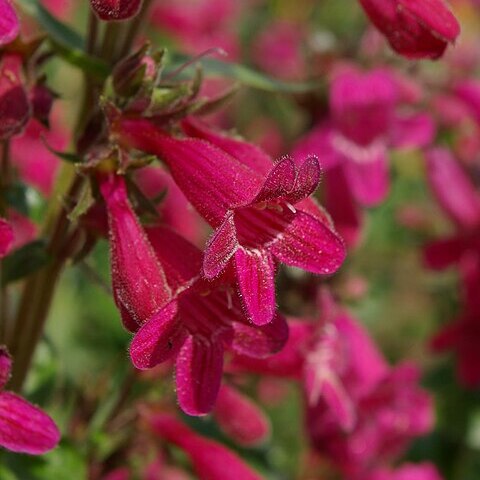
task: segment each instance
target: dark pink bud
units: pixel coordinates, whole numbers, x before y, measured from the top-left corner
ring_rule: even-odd
[[[21,58],[17,55],[11,54],[4,54],[1,60],[0,67],[0,140],[8,139],[13,136],[20,133],[26,124],[30,116],[30,106],[25,88],[22,82],[21,74],[22,62]]]
[[[13,245],[14,239],[14,232],[12,227],[9,222],[2,218],[0,218],[0,258],[1,258],[8,254]]]
[[[16,13],[10,1],[11,0],[0,0],[0,47],[1,47],[13,41],[17,36],[19,32],[19,21]]]
[[[91,6],[100,19],[108,21],[117,20],[126,20],[136,15],[140,10],[143,0],[90,0]]]
[[[261,409],[250,399],[233,388],[226,385],[224,385],[219,392],[215,408],[213,412],[216,420],[222,430],[237,443],[244,446],[254,446],[262,443],[267,439],[270,434],[270,424],[269,420]]]
[[[121,312],[125,327],[132,331],[136,331],[138,327],[158,313],[171,299],[171,290],[167,283],[164,272],[132,208],[128,199],[125,182],[122,177],[112,175],[100,179],[100,187],[108,210],[111,254],[112,283],[116,303]]]
[[[393,49],[399,53],[409,58],[429,58],[436,59],[442,55],[449,43],[454,43],[460,32],[460,27],[457,20],[448,7],[444,0],[359,0],[362,6],[372,22],[386,37]]]

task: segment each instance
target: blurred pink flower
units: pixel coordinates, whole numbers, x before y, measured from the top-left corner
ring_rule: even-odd
[[[234,0],[190,0],[179,2],[172,0],[164,0],[155,4],[151,17],[152,23],[162,31],[168,31],[189,54],[198,55],[212,48],[221,48],[226,52],[229,60],[234,60],[238,57],[240,48],[234,30],[240,12],[242,8],[241,3]]]
[[[304,26],[284,21],[279,21],[269,24],[265,30],[256,38],[252,45],[253,49],[252,53],[255,61],[265,72],[282,79],[292,80],[304,78],[305,74],[305,59],[302,53],[302,43],[304,40]]]
[[[423,58],[430,58],[434,59],[442,56],[447,46],[455,41],[460,32],[460,26],[444,0],[359,0],[365,11],[374,25],[384,34],[393,49],[400,54],[412,59]]]
[[[426,114],[399,114],[396,110],[403,95],[403,89],[391,71],[378,69],[363,73],[352,67],[342,67],[335,75],[332,82],[330,96],[331,121],[317,126],[298,143],[293,152],[295,159],[314,154],[318,156],[321,165],[326,171],[326,205],[338,225],[339,231],[351,245],[357,242],[361,223],[361,215],[356,206],[357,202],[366,207],[376,206],[385,199],[389,189],[388,148],[394,146],[401,148],[423,147],[432,141],[434,134],[433,120]]]
[[[0,48],[7,44],[13,41],[17,36],[19,32],[20,26],[18,17],[14,8],[10,0],[0,0]]]
[[[160,413],[155,414],[150,414],[147,420],[153,431],[160,437],[182,449],[188,455],[199,478],[211,480],[261,480],[262,477],[258,474],[241,459],[238,455],[231,451],[221,444],[203,437],[192,431],[174,417],[168,414]]]
[[[271,429],[269,419],[261,409],[254,402],[234,388],[225,384],[221,387],[215,407],[213,411],[214,418],[223,432],[239,445],[249,447],[256,446],[263,443],[268,439]]]
[[[14,231],[11,225],[8,221],[3,218],[0,218],[0,259],[7,255],[10,251],[13,245],[14,239]]]
[[[13,393],[3,390],[9,379],[12,365],[11,358],[4,347],[0,347],[0,446],[14,452],[36,455],[45,453],[52,449],[59,443],[60,433],[52,419],[37,407],[31,404],[21,397]]]
[[[0,141],[12,138],[12,136],[17,135],[22,131],[29,119],[31,114],[31,109],[29,101],[22,77],[22,59],[19,55],[10,53],[4,53],[0,60]]]
[[[68,142],[68,138],[64,129],[62,128],[60,120],[55,115],[52,120],[51,130],[49,130],[34,118],[28,123],[23,134],[14,138],[11,144],[11,157],[12,163],[17,169],[22,180],[40,191],[43,195],[47,197],[51,194],[56,176],[61,162],[59,158],[46,147],[44,141],[52,148],[56,150],[61,151],[65,149]]]
[[[473,184],[461,166],[447,149],[441,148],[435,148],[427,152],[427,175],[432,191],[445,212],[457,227],[457,232],[451,236],[430,242],[424,250],[424,258],[426,263],[430,268],[441,269],[460,261],[463,256],[471,251],[477,254],[480,250],[480,195],[476,190]]]
[[[385,468],[382,468],[369,473],[365,476],[361,476],[356,480],[442,480],[442,478],[434,465],[426,462],[419,464],[403,464],[394,470]]]

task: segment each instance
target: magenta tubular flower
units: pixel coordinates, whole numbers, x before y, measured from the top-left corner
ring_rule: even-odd
[[[12,363],[10,356],[4,347],[0,347],[0,446],[14,452],[36,455],[45,453],[53,448],[59,443],[60,433],[52,419],[47,414],[18,395],[4,390],[5,386],[9,379]]]
[[[0,141],[8,139],[15,135],[19,134],[25,126],[31,114],[31,110],[27,94],[21,78],[22,60],[19,55],[4,53],[0,60]]]
[[[326,174],[326,207],[332,215],[339,232],[346,240],[348,245],[353,245],[358,241],[362,218],[356,203],[366,207],[376,206],[384,200],[389,190],[388,147],[408,148],[421,147],[429,144],[434,136],[434,125],[430,116],[413,114],[398,116],[396,110],[402,95],[398,80],[390,71],[378,69],[363,73],[352,67],[344,67],[334,76],[331,87],[330,98],[331,121],[317,126],[298,143],[293,153],[294,159],[303,158],[307,152],[317,155]]]
[[[463,308],[459,316],[440,330],[432,339],[431,344],[434,351],[441,352],[449,350],[454,351],[457,359],[457,374],[462,384],[470,388],[477,388],[480,384],[480,353],[478,347],[480,339],[480,257],[477,252],[470,252],[463,256],[459,266],[462,279],[462,291]]]
[[[112,283],[115,302],[120,311],[124,325],[127,329],[133,332],[148,320],[159,313],[162,309],[171,299],[171,291],[162,268],[149,241],[132,208],[128,199],[124,178],[112,174],[100,178],[100,188],[107,208],[109,223],[109,232],[111,252],[111,265]]]
[[[270,435],[271,428],[269,420],[264,413],[254,402],[234,388],[223,384],[220,390],[213,414],[217,423],[224,433],[239,445],[247,447],[254,447],[265,442]]]
[[[59,119],[54,119],[49,130],[34,118],[27,125],[23,133],[12,140],[11,145],[11,160],[23,182],[24,182],[38,190],[42,195],[47,196],[51,195],[56,175],[61,163],[58,157],[54,154],[46,147],[45,142],[53,149],[61,151],[67,147],[68,143],[68,137],[64,129],[61,125]]]
[[[387,39],[393,49],[398,53],[412,59],[425,58],[435,59],[442,56],[447,46],[455,41],[460,32],[459,24],[444,0],[359,0],[362,6],[372,22]]]
[[[189,429],[174,417],[167,414],[152,414],[148,419],[150,427],[160,437],[182,449],[188,455],[199,478],[207,480],[261,480],[262,477],[252,469],[237,455],[219,443],[205,438],[195,433]]]
[[[6,220],[4,218],[0,218],[0,259],[7,255],[10,251],[13,245],[14,241],[14,231],[10,223]]]
[[[205,224],[198,214],[189,203],[185,196],[177,186],[169,173],[165,170],[161,168],[153,166],[139,169],[135,176],[136,181],[144,194],[153,199],[165,194],[157,208],[159,214],[163,224],[166,224],[196,245],[205,240],[206,232]]]
[[[176,391],[181,408],[190,415],[201,415],[211,412],[219,391],[223,369],[223,357],[226,349],[254,358],[263,358],[280,350],[287,340],[288,330],[285,320],[277,314],[269,325],[257,327],[249,323],[237,298],[220,286],[200,278],[202,259],[201,251],[171,230],[161,227],[147,229],[147,234],[164,269],[173,291],[173,300],[139,330],[132,341],[130,352],[133,364],[140,369],[151,368],[175,355]]]
[[[101,20],[110,21],[126,20],[131,18],[138,14],[144,0],[89,0],[92,8]]]
[[[457,225],[457,232],[452,236],[434,241],[427,245],[424,252],[424,256],[426,263],[430,268],[441,269],[460,261],[463,256],[469,252],[473,252],[477,254],[480,250],[480,196],[462,168],[447,149],[437,148],[427,152],[427,173],[430,186],[438,201],[451,220]]]
[[[427,393],[418,387],[419,374],[416,368],[410,365],[401,365],[391,370],[368,394],[355,400],[357,419],[354,427],[347,436],[341,427],[332,422],[331,412],[320,405],[307,411],[307,424],[313,445],[328,456],[349,478],[357,476],[361,477],[361,473],[394,458],[402,453],[413,439],[428,432],[433,424],[433,410],[431,400]]]
[[[19,20],[14,8],[10,0],[0,0],[0,48],[7,44],[13,41],[18,35],[20,27]]]
[[[274,288],[275,260],[319,274],[331,274],[339,268],[345,257],[344,244],[333,228],[331,221],[322,209],[310,200],[305,200],[315,189],[320,179],[320,169],[316,157],[309,157],[299,167],[288,157],[273,165],[268,156],[253,146],[215,133],[192,121],[184,123],[186,133],[197,138],[178,139],[164,134],[146,120],[125,120],[121,128],[124,138],[134,146],[159,156],[168,165],[177,184],[199,212],[215,230],[207,243],[203,265],[203,273],[208,280],[219,276],[231,263],[235,266],[239,290],[245,307],[252,321],[260,326],[272,320],[275,310],[275,292]]]
[[[442,478],[434,465],[427,462],[419,464],[403,464],[394,470],[385,468],[382,468],[358,477],[358,480],[442,480]]]

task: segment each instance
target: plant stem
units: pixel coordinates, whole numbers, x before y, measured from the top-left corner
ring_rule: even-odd
[[[9,157],[9,148],[10,144],[7,139],[0,144],[1,149],[0,152],[1,159],[0,170],[0,216],[6,215],[7,211],[7,204],[5,196],[6,192],[10,185],[11,177],[11,171]],[[9,294],[8,287],[1,282],[2,274],[2,268],[0,263],[0,345],[6,343],[8,334],[9,312]]]
[[[90,54],[95,54],[98,35],[98,29],[99,23],[97,17],[91,8],[90,10],[88,22],[87,39],[86,51]]]
[[[143,4],[142,9],[138,15],[130,22],[124,41],[119,54],[119,58],[126,56],[129,52],[136,38],[142,27],[152,4],[152,0],[145,0]]]

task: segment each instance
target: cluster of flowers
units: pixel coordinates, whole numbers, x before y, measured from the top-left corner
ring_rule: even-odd
[[[470,386],[480,382],[480,360],[474,346],[479,335],[480,304],[478,295],[480,198],[469,178],[447,150],[430,148],[437,132],[437,121],[421,110],[426,94],[391,67],[364,71],[346,63],[336,66],[330,78],[328,118],[322,117],[288,155],[274,161],[263,149],[201,121],[193,112],[199,86],[165,88],[157,106],[144,100],[160,82],[159,62],[143,48],[118,63],[111,76],[114,93],[105,103],[104,130],[87,148],[80,175],[88,177],[95,200],[81,218],[79,227],[109,239],[113,296],[125,328],[134,335],[128,352],[137,370],[149,370],[163,363],[174,366],[177,400],[184,413],[195,416],[212,414],[225,433],[242,446],[257,445],[270,434],[267,416],[231,382],[223,380],[224,368],[232,379],[251,374],[297,381],[303,391],[308,435],[312,448],[351,480],[439,480],[439,474],[430,463],[392,467],[414,438],[429,432],[433,424],[432,400],[419,385],[420,370],[410,363],[390,367],[358,321],[336,303],[327,287],[318,289],[319,318],[286,318],[277,310],[275,278],[281,264],[319,275],[332,275],[343,265],[347,250],[360,243],[364,207],[380,205],[389,192],[388,152],[393,149],[426,149],[428,174],[435,195],[458,227],[458,235],[429,244],[425,252],[428,264],[437,269],[457,262],[465,280],[465,313],[434,339],[435,348],[457,348],[461,378]],[[58,162],[40,142],[40,134],[46,132],[55,95],[35,75],[35,44],[18,40],[19,20],[9,0],[0,0],[0,142],[11,142],[12,160],[24,180],[49,196]],[[458,22],[442,0],[360,0],[361,7],[395,51],[409,58],[439,58],[459,34]],[[154,6],[150,20],[176,34],[192,53],[215,44],[238,53],[230,26],[241,8],[235,2],[215,0],[185,7],[166,1]],[[143,414],[153,433],[186,452],[200,478],[250,480],[261,478],[241,458],[226,447],[191,430],[167,409]],[[58,444],[59,432],[49,417],[13,393],[0,392],[0,445],[15,452],[42,453]],[[2,208],[0,222],[0,258],[37,236],[35,226],[19,212]],[[142,7],[142,0],[91,0],[91,7],[101,21],[122,21],[136,16]],[[281,75],[300,64],[297,34],[283,24],[276,33],[295,48],[259,57],[258,64],[273,58],[291,59],[290,65],[264,64],[265,70]],[[480,87],[467,83],[457,87],[451,97],[435,100],[446,115],[480,105]],[[136,191],[151,199],[166,191],[154,221],[142,222]],[[182,478],[183,473],[160,457],[146,469],[145,478]],[[0,352],[0,389],[7,383],[12,360],[3,346]],[[272,53],[279,45],[271,33],[262,39],[262,50]],[[66,139],[53,127],[47,141],[61,149]],[[323,175],[325,210],[313,197]],[[108,480],[129,478],[129,471],[120,468],[109,475]],[[158,157],[165,168],[143,165],[150,156]],[[212,230],[203,250],[199,248],[207,224]],[[30,153],[39,148],[34,165]],[[469,116],[479,119],[476,109]]]

